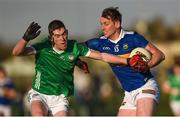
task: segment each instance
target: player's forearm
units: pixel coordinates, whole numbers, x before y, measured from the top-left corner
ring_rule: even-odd
[[[23,39],[20,39],[16,45],[13,49],[12,53],[14,56],[18,56],[23,55],[23,53],[28,42]]]
[[[106,53],[101,53],[102,57],[102,60],[109,63],[122,64],[128,65],[127,64],[127,59],[119,57],[116,55],[114,55]]]
[[[148,66],[151,68],[154,67],[159,64],[165,59],[165,55],[160,51],[156,51],[156,53],[152,54],[152,59],[148,62]]]
[[[152,57],[150,61],[149,60],[148,65],[150,68],[154,67],[160,63],[165,59],[165,56],[163,52],[156,47],[156,46],[149,42],[147,46],[146,45],[146,49],[150,51],[152,55]]]
[[[119,64],[123,64],[127,65],[127,59],[119,57],[118,56],[106,53],[102,53],[92,50],[91,51],[91,52],[89,56],[91,58],[92,58],[104,61],[105,62]]]

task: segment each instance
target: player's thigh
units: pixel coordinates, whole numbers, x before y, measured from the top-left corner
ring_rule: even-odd
[[[157,103],[153,98],[140,98],[142,99],[138,99],[137,102],[137,115],[140,116],[150,116],[154,115],[156,109]]]
[[[44,105],[40,100],[35,100],[31,102],[31,112],[32,116],[43,116],[48,114],[48,111]]]
[[[118,115],[116,116],[136,116],[136,109],[119,109]]]

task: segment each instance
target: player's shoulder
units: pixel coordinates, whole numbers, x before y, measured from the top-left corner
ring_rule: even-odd
[[[137,39],[144,39],[144,37],[140,34],[134,31],[128,31],[124,30],[123,32],[124,38]]]
[[[121,36],[120,34],[121,38],[126,37],[138,36],[139,34],[137,32],[133,31],[126,30],[122,29],[121,32]],[[109,39],[107,38],[108,37],[102,36],[98,39],[103,40]]]
[[[67,44],[68,48],[73,48],[78,46],[79,44],[77,40],[71,39],[73,40],[68,39]]]
[[[134,31],[124,30],[122,32],[123,37],[124,36],[131,36],[129,37],[134,36],[140,35],[138,33]]]
[[[107,37],[103,36],[102,36],[98,39],[104,40],[102,39],[107,39]]]
[[[7,77],[4,82],[3,82],[5,86],[8,85],[9,86],[10,85],[14,85],[14,84],[10,78],[8,77]]]
[[[102,37],[99,37],[98,41],[101,43],[108,42],[108,38],[104,36],[100,36]]]

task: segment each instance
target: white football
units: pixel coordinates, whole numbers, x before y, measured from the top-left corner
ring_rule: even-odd
[[[150,52],[146,49],[145,48],[137,47],[139,48],[134,48],[136,49],[132,50],[129,57],[131,57],[137,54],[140,54],[142,57],[144,61],[149,62],[150,61],[152,56]]]

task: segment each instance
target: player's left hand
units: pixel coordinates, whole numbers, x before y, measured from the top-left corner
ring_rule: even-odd
[[[132,57],[127,59],[127,62],[130,67],[134,70],[138,72],[145,73],[149,71],[149,68],[147,62],[146,62],[142,59],[141,55],[137,54]]]
[[[81,69],[82,69],[85,74],[88,74],[89,72],[88,66],[86,62],[81,60],[82,59],[78,59],[77,63],[75,64]]]

